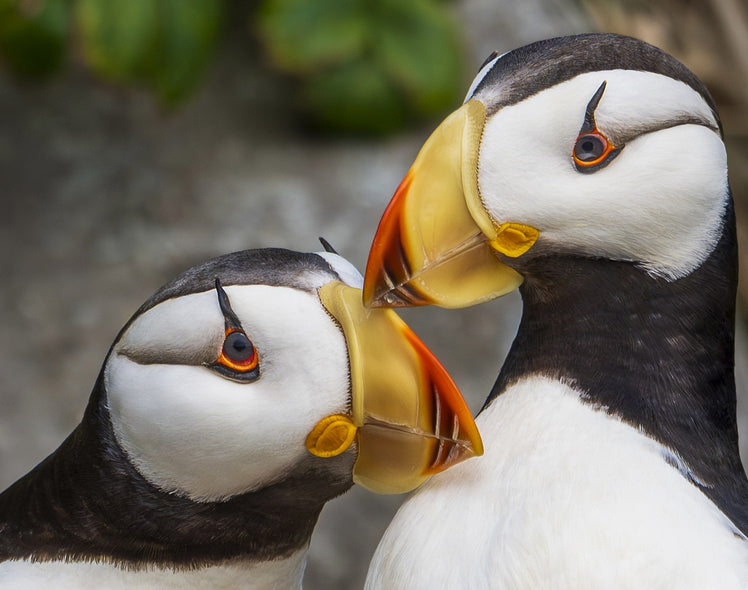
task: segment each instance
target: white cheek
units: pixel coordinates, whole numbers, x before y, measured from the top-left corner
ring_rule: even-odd
[[[167,300],[148,310],[133,321],[116,345],[117,350],[139,359],[153,352],[162,358],[168,358],[184,363],[190,362],[196,364],[209,361],[205,354],[213,354],[220,350],[224,333],[224,320],[219,307],[215,290]]]
[[[481,149],[479,179],[481,195],[488,211],[499,223],[510,221],[532,225],[540,230],[541,236],[536,249],[547,248],[555,252],[570,252],[638,262],[655,274],[676,278],[687,274],[703,262],[712,250],[719,234],[727,190],[725,150],[719,136],[709,128],[699,125],[682,125],[642,135],[631,141],[609,165],[595,172],[586,174],[576,171],[570,154],[582,121],[586,97],[592,95],[600,81],[586,78],[580,86],[566,83],[498,112],[487,122]],[[616,91],[609,84],[603,99]]]
[[[206,367],[183,365],[138,364],[123,356],[113,355],[107,367],[106,383],[110,409],[117,439],[143,476],[161,489],[178,492],[196,500],[216,500],[263,487],[284,477],[307,453],[304,444],[307,434],[322,417],[332,413],[345,412],[348,402],[348,364],[344,338],[313,295],[291,289],[253,286],[226,288],[232,305],[260,355],[260,378],[254,383],[238,383],[225,379]]]

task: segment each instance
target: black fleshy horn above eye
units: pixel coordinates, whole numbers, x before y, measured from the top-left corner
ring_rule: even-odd
[[[596,125],[594,113],[598,106],[607,85],[607,81],[603,81],[587,105],[585,111],[585,118],[579,134],[589,133],[596,129]]]
[[[223,289],[219,278],[216,276],[215,284],[220,308],[225,320],[225,325],[227,329],[232,328],[232,329],[241,330],[241,323],[231,307],[229,299],[226,293]]]
[[[621,152],[623,146],[616,146],[611,143],[603,132],[598,129],[595,117],[595,113],[607,86],[607,81],[603,81],[597,89],[585,108],[585,115],[583,123],[572,150],[572,158],[577,171],[583,173],[592,173],[606,166]]]
[[[334,248],[325,238],[320,236],[318,239],[326,252],[335,254],[337,255],[338,253]]]
[[[220,353],[216,361],[208,365],[211,369],[230,380],[242,383],[250,383],[259,379],[259,359],[257,351],[250,339],[244,331],[238,318],[231,307],[228,296],[221,285],[220,279],[216,276],[215,285],[220,308],[224,317],[225,327],[225,334]]]

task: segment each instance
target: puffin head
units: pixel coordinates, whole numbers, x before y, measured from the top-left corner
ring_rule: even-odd
[[[445,307],[466,307],[510,292],[527,278],[531,261],[556,254],[628,262],[657,278],[672,282],[691,273],[707,259],[719,240],[730,200],[725,149],[713,100],[702,83],[686,67],[664,52],[637,39],[609,34],[590,34],[542,41],[487,60],[476,77],[461,108],[450,115],[427,140],[385,212],[375,237],[367,266],[364,292],[365,304],[375,307],[435,304]]]
[[[389,493],[411,490],[429,476],[462,459],[481,453],[481,441],[466,405],[442,365],[391,310],[366,311],[361,303],[361,276],[350,263],[332,253],[307,254],[269,249],[239,252],[217,258],[184,273],[155,293],[124,327],[109,352],[102,374],[104,394],[116,441],[140,474],[159,490],[201,502],[221,501],[266,487],[298,472],[338,474],[328,492],[332,498],[355,481],[375,491]]]

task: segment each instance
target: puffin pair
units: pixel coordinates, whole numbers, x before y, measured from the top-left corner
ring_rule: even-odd
[[[365,302],[372,307],[434,304],[452,308],[476,304],[518,288],[523,298],[523,315],[514,343],[477,420],[486,454],[429,480],[401,507],[379,545],[369,571],[366,589],[712,589],[748,589],[748,481],[739,459],[734,376],[734,304],[737,278],[735,222],[720,121],[708,90],[687,68],[661,50],[634,39],[606,33],[545,40],[487,60],[473,83],[461,108],[447,118],[426,142],[384,214],[372,246],[365,277]]]
[[[470,413],[450,377],[424,345],[391,310],[365,311],[361,301],[362,276],[346,261],[333,253],[303,254],[277,248],[232,253],[191,269],[162,287],[138,310],[116,338],[105,360],[81,423],[53,454],[0,495],[0,589],[300,588],[310,536],[323,505],[357,482],[376,492],[389,493],[412,490],[429,476],[481,451],[481,443]]]
[[[364,300],[370,307],[425,304],[465,307],[519,288],[525,305],[517,338],[478,419],[487,454],[430,478],[400,509],[373,558],[366,588],[397,589],[748,588],[748,483],[738,455],[733,358],[736,253],[734,218],[719,119],[703,83],[672,57],[640,41],[614,35],[586,35],[544,41],[487,60],[462,106],[427,141],[381,222],[367,267]],[[361,308],[358,273],[336,255],[263,250],[228,255],[186,272],[150,298],[120,333],[107,356],[81,424],[54,454],[0,496],[0,586],[10,588],[81,588],[298,587],[310,534],[323,504],[357,481],[379,492],[406,491],[431,474],[481,451],[481,442],[452,382],[419,341],[389,311]]]

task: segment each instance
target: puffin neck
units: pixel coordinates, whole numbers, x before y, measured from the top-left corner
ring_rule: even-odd
[[[523,314],[518,333],[486,405],[523,377],[539,375],[563,381],[579,391],[582,400],[627,422],[674,451],[693,482],[700,486],[743,531],[748,530],[748,514],[742,498],[748,497],[748,483],[739,460],[734,375],[734,305],[737,280],[736,240],[732,207],[728,205],[721,239],[705,263],[687,277],[674,281],[654,278],[632,263],[567,256],[538,257],[523,262],[520,271],[526,278],[522,286]]]
[[[151,566],[178,568],[194,568],[239,559],[257,562],[287,557],[308,546],[317,519],[325,502],[351,488],[352,460],[335,471],[312,456],[290,474],[260,490],[239,495],[221,502],[198,502],[159,490],[137,472],[116,442],[108,413],[101,374],[82,422],[54,453],[0,495],[0,560],[17,559],[85,561],[100,560],[133,569]]]

